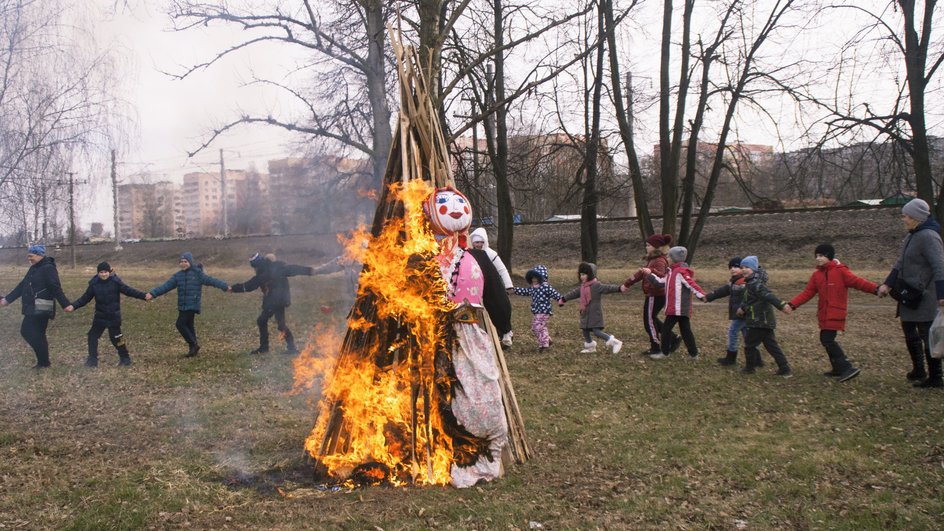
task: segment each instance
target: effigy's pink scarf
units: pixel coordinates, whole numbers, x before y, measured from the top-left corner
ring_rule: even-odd
[[[588,306],[591,300],[591,286],[599,281],[597,279],[593,279],[588,281],[581,284],[580,291],[580,311],[583,312]]]

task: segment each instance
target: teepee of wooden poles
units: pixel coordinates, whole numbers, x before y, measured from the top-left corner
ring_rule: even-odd
[[[391,191],[397,183],[402,185],[416,179],[423,179],[433,188],[454,185],[448,152],[439,120],[439,114],[434,107],[417,53],[413,47],[403,46],[397,35],[391,30],[391,39],[398,66],[401,109],[385,172],[384,180],[370,234],[376,237],[392,219],[404,217],[404,204]],[[350,316],[373,323],[371,327],[357,326],[348,328],[339,355],[335,371],[348,356],[365,356],[364,346],[373,342],[390,345],[399,345],[393,354],[399,362],[408,362],[413,357],[408,353],[409,345],[404,345],[404,338],[409,336],[402,323],[393,318],[379,319],[374,307],[374,293],[362,289],[355,302]],[[531,454],[511,380],[495,329],[486,315],[483,321],[492,336],[496,349],[496,361],[500,370],[502,395],[508,427],[509,449],[513,460],[518,463],[526,461]],[[344,404],[337,402],[330,406],[323,436],[317,450],[309,449],[312,457],[319,459],[329,454],[342,453],[351,443],[344,416]],[[413,387],[413,407],[429,407],[429,390]],[[414,425],[410,443],[416,447],[416,431],[429,428]],[[414,414],[414,418],[429,418],[428,411],[426,415]]]

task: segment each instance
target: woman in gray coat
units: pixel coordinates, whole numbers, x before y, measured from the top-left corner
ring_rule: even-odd
[[[929,330],[940,306],[944,305],[944,246],[940,234],[940,225],[931,218],[929,205],[921,199],[913,199],[902,208],[902,219],[909,233],[905,239],[898,259],[879,290],[880,297],[889,294],[898,299],[897,312],[905,337],[906,345],[913,364],[913,370],[906,375],[909,380],[916,380],[915,387],[926,388],[942,388],[942,359],[931,358],[929,344]],[[897,292],[906,286],[921,293],[920,302],[914,307],[909,307]],[[925,372],[925,359],[928,363]]]
[[[567,300],[580,299],[580,325],[584,338],[584,348],[580,353],[592,353],[596,351],[597,342],[592,339],[591,335],[605,340],[605,346],[611,349],[612,353],[617,354],[622,346],[622,342],[613,336],[601,331],[605,327],[602,306],[602,294],[624,292],[628,289],[624,285],[602,284],[596,279],[596,268],[595,264],[584,262],[578,266],[578,275],[581,285],[561,297],[558,305],[562,306]]]

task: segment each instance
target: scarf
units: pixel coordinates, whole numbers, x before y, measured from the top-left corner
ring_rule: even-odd
[[[581,284],[580,289],[580,311],[583,312],[586,310],[591,300],[591,286],[599,281],[597,279],[593,279],[588,281]]]

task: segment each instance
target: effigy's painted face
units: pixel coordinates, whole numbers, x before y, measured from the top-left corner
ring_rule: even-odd
[[[450,190],[441,190],[436,193],[434,203],[431,210],[430,215],[433,219],[433,225],[441,227],[447,234],[452,234],[464,231],[470,227],[472,219],[471,207],[466,198],[460,193]]]

